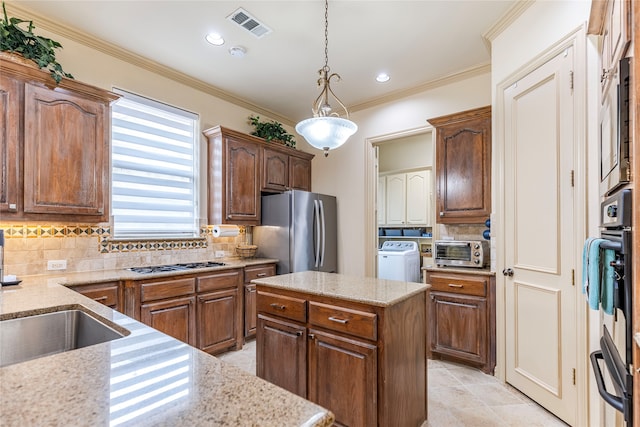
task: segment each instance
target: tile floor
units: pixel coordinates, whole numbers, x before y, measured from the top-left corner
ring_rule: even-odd
[[[557,427],[566,427],[566,424],[558,419],[514,388],[504,384],[494,377],[472,368],[444,361],[429,360],[428,369],[428,410],[429,418],[421,427]],[[255,339],[246,343],[242,350],[229,352],[217,357],[254,374],[256,368]]]

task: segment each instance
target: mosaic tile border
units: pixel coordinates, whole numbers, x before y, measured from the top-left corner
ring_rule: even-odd
[[[98,236],[101,237],[111,235],[110,226],[80,225],[14,225],[0,224],[0,229],[4,229],[6,238],[37,238],[60,237],[87,237]]]
[[[204,226],[200,228],[200,237],[191,239],[153,240],[111,240],[111,226],[81,225],[28,225],[0,224],[0,229],[4,229],[6,238],[47,238],[70,237],[98,237],[100,241],[100,253],[147,251],[154,251],[188,249],[204,249],[208,247],[208,238],[213,236],[213,226]],[[246,234],[246,227],[240,225],[239,230],[241,235]]]

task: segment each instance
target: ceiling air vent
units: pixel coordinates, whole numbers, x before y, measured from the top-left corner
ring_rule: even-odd
[[[258,38],[262,38],[272,32],[272,30],[252,16],[247,11],[242,8],[239,8],[229,16],[227,18],[232,21],[239,25],[246,30]]]

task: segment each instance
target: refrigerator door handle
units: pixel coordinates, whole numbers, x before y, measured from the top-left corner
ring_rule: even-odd
[[[316,230],[315,237],[315,268],[317,269],[320,264],[320,219],[319,204],[317,198],[314,202],[314,219]]]
[[[320,200],[319,203],[320,208],[321,228],[321,234],[322,232],[321,241],[321,246],[322,244],[321,252],[320,267],[324,267],[325,251],[326,234],[326,229],[323,200]]]

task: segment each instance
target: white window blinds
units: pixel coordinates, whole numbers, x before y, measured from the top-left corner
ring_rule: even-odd
[[[114,238],[138,238],[193,237],[198,235],[197,206],[197,170],[196,163],[198,147],[198,115],[167,105],[117,89],[113,91],[123,96],[112,106],[112,203]]]

